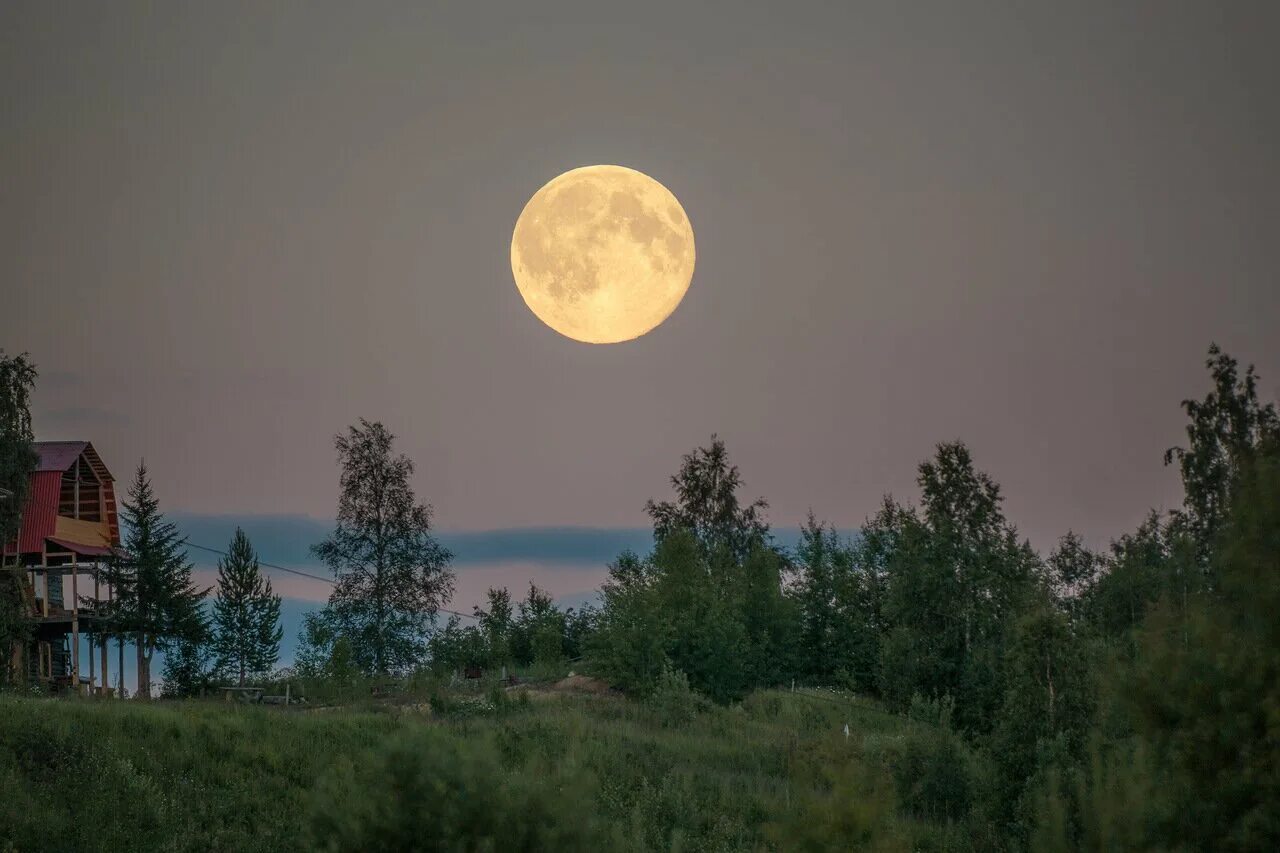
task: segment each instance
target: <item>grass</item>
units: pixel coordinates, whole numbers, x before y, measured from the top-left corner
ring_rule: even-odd
[[[918,726],[866,702],[837,694],[761,692],[728,709],[689,700],[638,702],[617,697],[559,694],[523,697],[494,691],[470,697],[436,695],[437,712],[415,703],[305,711],[196,702],[127,703],[0,697],[0,850],[46,850],[539,849],[701,850],[824,849],[859,844],[885,849],[959,846],[958,826],[910,817],[895,806],[893,755]]]

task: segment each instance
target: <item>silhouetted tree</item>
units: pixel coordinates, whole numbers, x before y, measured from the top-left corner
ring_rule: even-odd
[[[4,489],[9,495],[0,497],[0,542],[8,543],[17,533],[22,510],[29,492],[31,473],[35,466],[37,457],[32,447],[34,438],[29,407],[30,396],[37,376],[36,370],[25,353],[17,356],[6,356],[0,349],[0,489]]]
[[[696,449],[683,457],[680,471],[670,479],[677,496],[674,501],[647,502],[645,507],[653,522],[656,544],[678,530],[688,530],[714,560],[727,559],[737,561],[744,560],[754,546],[768,542],[769,528],[763,517],[767,502],[760,498],[745,506],[741,505],[737,494],[742,482],[738,467],[730,464],[724,442],[713,434],[710,447]]]
[[[486,609],[474,608],[474,614],[488,650],[486,663],[493,668],[505,665],[512,661],[512,636],[514,628],[513,609],[509,591],[505,588],[489,588],[486,597]]]
[[[137,653],[138,698],[150,699],[151,663],[155,650],[183,640],[196,640],[202,636],[205,624],[200,602],[208,591],[197,590],[192,581],[192,566],[186,555],[185,542],[173,524],[165,520],[151,486],[145,464],[140,463],[124,504],[123,518],[125,533],[122,553],[111,560],[105,575],[114,588],[114,597],[109,612],[118,630],[132,637]]]
[[[342,470],[336,528],[328,540],[313,547],[313,551],[334,573],[338,581],[329,601],[330,614],[341,633],[350,639],[356,661],[365,672],[384,674],[411,666],[423,657],[430,626],[439,608],[452,592],[453,576],[448,567],[452,555],[430,533],[430,506],[418,503],[409,482],[414,469],[409,458],[393,453],[393,435],[381,424],[362,420],[334,440]]]
[[[1257,377],[1251,364],[1240,378],[1237,361],[1212,344],[1206,362],[1214,387],[1202,401],[1186,399],[1182,405],[1190,421],[1186,428],[1188,446],[1171,448],[1165,452],[1165,464],[1177,462],[1182,476],[1185,495],[1184,508],[1174,514],[1176,520],[1195,540],[1198,558],[1206,564],[1215,539],[1229,511],[1232,495],[1240,470],[1254,458],[1259,446],[1280,440],[1280,423],[1274,403],[1260,404],[1257,392]]]
[[[281,597],[273,593],[270,581],[262,575],[257,555],[244,531],[237,527],[225,558],[218,560],[217,594],[213,602],[212,634],[217,670],[231,674],[242,687],[248,674],[272,669],[278,659],[283,630],[280,624]]]
[[[29,399],[37,373],[25,354],[9,357],[0,350],[0,490],[0,540],[0,546],[9,543],[18,533],[22,510],[29,493],[30,475],[38,459],[31,445],[34,439],[29,408]],[[10,650],[16,645],[25,644],[31,633],[31,626],[25,614],[23,576],[19,571],[6,572],[0,567],[0,685],[19,675],[10,671]]]

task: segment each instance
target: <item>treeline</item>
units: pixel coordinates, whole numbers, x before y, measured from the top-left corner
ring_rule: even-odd
[[[1184,506],[1156,514],[1097,553],[1069,530],[1048,554],[1036,553],[1006,516],[1000,488],[960,442],[944,443],[918,467],[918,502],[888,497],[852,540],[811,516],[795,549],[779,547],[765,518],[766,502],[742,498],[742,479],[719,439],[686,455],[672,480],[673,498],[646,504],[655,539],[651,554],[622,553],[609,568],[600,610],[561,611],[536,586],[518,603],[503,589],[492,590],[472,625],[436,619],[454,589],[449,554],[431,534],[430,507],[417,500],[409,484],[413,467],[381,424],[362,421],[337,438],[341,492],[334,533],[313,551],[335,574],[328,606],[305,619],[296,667],[314,677],[377,676],[575,663],[637,697],[684,683],[713,701],[731,704],[758,687],[794,684],[832,686],[875,697],[934,732],[902,744],[892,769],[901,811],[957,826],[974,849],[1278,849],[1280,840],[1280,739],[1280,424],[1274,404],[1260,402],[1255,373],[1212,346],[1207,363],[1212,386],[1203,398],[1185,400],[1187,442],[1164,455],[1183,477]],[[126,507],[127,551],[116,567],[118,620],[144,656],[157,647],[173,652],[166,682],[184,686],[208,671],[200,655],[211,654],[238,674],[270,667],[277,638],[269,586],[261,582],[248,540],[234,542],[219,587],[258,605],[214,608],[215,620],[249,643],[224,642],[203,616],[177,532],[162,520],[141,467]]]
[[[1138,528],[1096,554],[1070,531],[1047,556],[1036,553],[1005,515],[1000,486],[978,468],[963,443],[946,443],[918,467],[919,504],[888,497],[851,542],[811,516],[793,553],[775,546],[763,517],[764,500],[742,504],[740,475],[719,439],[687,456],[673,481],[674,501],[648,504],[656,543],[650,556],[623,555],[610,567],[602,610],[585,645],[592,665],[620,686],[642,695],[673,669],[713,700],[734,701],[754,688],[791,682],[838,686],[878,698],[906,714],[929,717],[955,736],[936,741],[936,756],[919,756],[919,810],[968,824],[976,847],[1275,849],[1280,843],[1280,745],[1274,737],[1280,694],[1280,430],[1274,405],[1259,402],[1256,375],[1213,347],[1207,361],[1213,387],[1204,399],[1185,401],[1187,444],[1165,454],[1182,474],[1186,504],[1165,516],[1152,512]]]

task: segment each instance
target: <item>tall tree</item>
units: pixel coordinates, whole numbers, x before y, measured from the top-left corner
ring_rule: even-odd
[[[1019,545],[1015,531],[1002,514],[1000,488],[989,476],[975,469],[969,451],[961,442],[939,444],[935,457],[919,465],[923,512],[919,520],[904,525],[892,558],[885,606],[892,626],[881,652],[881,676],[890,698],[901,704],[909,700],[914,690],[926,695],[949,693],[956,701],[957,720],[966,731],[986,731],[1002,697],[1001,662],[1006,636],[1040,569],[1038,559],[1026,543]]]
[[[511,662],[514,626],[513,608],[509,591],[505,588],[490,588],[487,593],[487,609],[474,608],[474,612],[479,628],[485,639],[488,650],[488,666],[499,667]]]
[[[123,512],[125,532],[122,553],[109,563],[107,577],[116,591],[110,610],[118,630],[132,636],[137,654],[137,697],[150,699],[151,663],[156,650],[181,641],[199,638],[205,628],[201,602],[208,590],[197,590],[192,581],[192,565],[187,558],[183,539],[173,524],[165,520],[153,491],[145,464],[139,463]]]
[[[31,473],[37,458],[32,446],[34,438],[29,408],[30,394],[34,387],[37,372],[25,353],[17,356],[7,356],[0,349],[0,488],[9,494],[0,496],[0,542],[6,543],[17,533],[22,509],[28,494]]]
[[[406,455],[393,453],[393,435],[380,423],[363,420],[334,439],[342,471],[336,527],[329,539],[313,547],[313,552],[332,569],[338,581],[328,606],[341,631],[350,638],[357,663],[367,672],[382,674],[411,666],[422,658],[430,626],[441,604],[452,594],[453,575],[448,566],[452,556],[430,533],[431,507],[418,503],[409,482],[415,468]]]
[[[1257,377],[1251,364],[1240,377],[1237,361],[1212,344],[1205,364],[1211,374],[1213,388],[1203,400],[1184,399],[1182,405],[1190,421],[1186,428],[1188,446],[1171,448],[1165,452],[1165,464],[1178,463],[1185,490],[1184,508],[1174,516],[1195,540],[1200,561],[1207,567],[1214,542],[1229,513],[1231,497],[1241,470],[1255,457],[1259,446],[1280,440],[1280,421],[1274,403],[1260,404],[1257,391]]]
[[[655,569],[651,560],[643,560],[628,550],[608,566],[608,576],[601,589],[603,604],[595,631],[588,643],[590,658],[597,668],[622,689],[638,693],[651,691],[669,661],[667,649],[671,639],[671,618],[659,605],[654,589]]]
[[[796,552],[797,575],[791,591],[799,612],[800,626],[798,642],[802,674],[819,683],[830,684],[840,665],[840,645],[844,634],[841,613],[841,590],[847,562],[847,549],[842,548],[835,530],[818,521],[811,510],[806,523],[801,529],[801,540]]]
[[[1081,538],[1072,530],[1061,538],[1044,565],[1046,585],[1057,607],[1067,614],[1072,623],[1078,621],[1082,616],[1085,597],[1097,581],[1103,564],[1100,557],[1085,546]]]
[[[12,357],[5,355],[0,349],[0,491],[0,545],[0,549],[17,534],[20,525],[21,511],[28,495],[30,474],[36,463],[36,455],[32,448],[33,435],[28,401],[36,379],[36,370],[24,354]],[[10,672],[10,649],[27,642],[31,628],[24,607],[24,577],[18,572],[6,572],[0,567],[0,684],[19,674]]]
[[[646,502],[646,511],[653,521],[655,540],[659,542],[678,530],[686,530],[693,534],[714,560],[728,559],[740,562],[758,545],[768,542],[769,527],[763,516],[769,504],[761,497],[743,507],[737,495],[743,483],[737,466],[730,464],[724,442],[713,434],[710,447],[700,447],[683,456],[679,472],[670,479],[677,496],[674,501]]]
[[[268,670],[277,663],[283,631],[280,622],[281,597],[273,593],[270,581],[261,572],[257,555],[244,531],[237,527],[226,556],[218,562],[218,591],[213,603],[213,646],[217,670],[234,674],[242,687],[248,674]]]

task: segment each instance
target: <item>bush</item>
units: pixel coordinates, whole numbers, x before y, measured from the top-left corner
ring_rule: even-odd
[[[912,816],[934,820],[960,821],[969,815],[977,790],[977,770],[974,757],[956,733],[945,727],[918,725],[903,736],[891,750],[889,762],[902,810]]]
[[[655,711],[663,727],[678,727],[686,725],[693,720],[699,711],[708,707],[708,702],[692,690],[687,677],[682,671],[676,670],[668,665],[659,677],[652,693],[647,700],[647,704]]]
[[[488,743],[459,742],[427,730],[406,734],[359,767],[348,761],[323,783],[312,804],[311,825],[313,850],[346,851],[430,849],[435,850],[599,850],[608,843],[599,825],[579,808],[591,796],[582,776],[572,777],[542,768],[543,772],[505,773]]]

